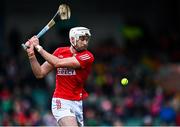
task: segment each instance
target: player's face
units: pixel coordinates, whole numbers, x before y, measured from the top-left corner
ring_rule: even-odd
[[[86,50],[88,46],[89,38],[91,37],[87,36],[80,36],[78,42],[77,40],[77,45],[76,45],[79,50]]]

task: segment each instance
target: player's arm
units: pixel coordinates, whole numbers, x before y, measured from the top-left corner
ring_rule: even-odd
[[[67,67],[74,68],[78,68],[80,67],[80,63],[78,61],[75,57],[72,57],[60,59],[57,57],[49,53],[45,50],[39,45],[39,39],[35,36],[34,36],[28,41],[30,41],[41,55],[46,61],[54,67],[58,68],[59,67]]]
[[[60,59],[57,57],[49,53],[41,47],[39,47],[38,51],[45,60],[53,66],[57,68],[59,67],[63,67],[76,68],[80,68],[80,64],[76,58],[75,57],[71,57]]]
[[[29,44],[29,41],[25,44],[29,45],[30,48],[27,49],[27,51],[31,67],[34,74],[36,78],[42,78],[50,72],[53,68],[54,67],[47,62],[45,62],[41,65],[40,65],[34,53],[34,48],[33,44]]]
[[[47,62],[45,62],[41,65],[40,65],[35,56],[29,59],[31,66],[33,72],[36,78],[42,78],[46,76],[53,68],[53,66],[46,61]]]

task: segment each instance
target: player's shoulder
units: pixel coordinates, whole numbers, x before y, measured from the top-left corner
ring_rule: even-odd
[[[69,51],[69,47],[59,47],[54,51],[57,52],[62,52]]]
[[[88,51],[90,50],[85,50],[81,52],[80,51],[79,55],[85,55],[86,54],[91,56],[94,57],[92,53],[93,52]]]
[[[56,56],[60,55],[58,54],[66,53],[70,51],[69,47],[59,47],[52,53]]]

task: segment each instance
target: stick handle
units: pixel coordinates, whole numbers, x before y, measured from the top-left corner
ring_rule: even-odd
[[[21,45],[24,50],[27,50],[28,46],[26,46],[23,42]]]
[[[37,34],[37,38],[39,38],[43,35],[48,31],[50,27],[47,25]]]

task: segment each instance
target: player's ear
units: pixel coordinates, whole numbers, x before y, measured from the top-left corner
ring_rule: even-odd
[[[71,36],[70,41],[74,43],[75,39],[76,38],[72,37]]]

